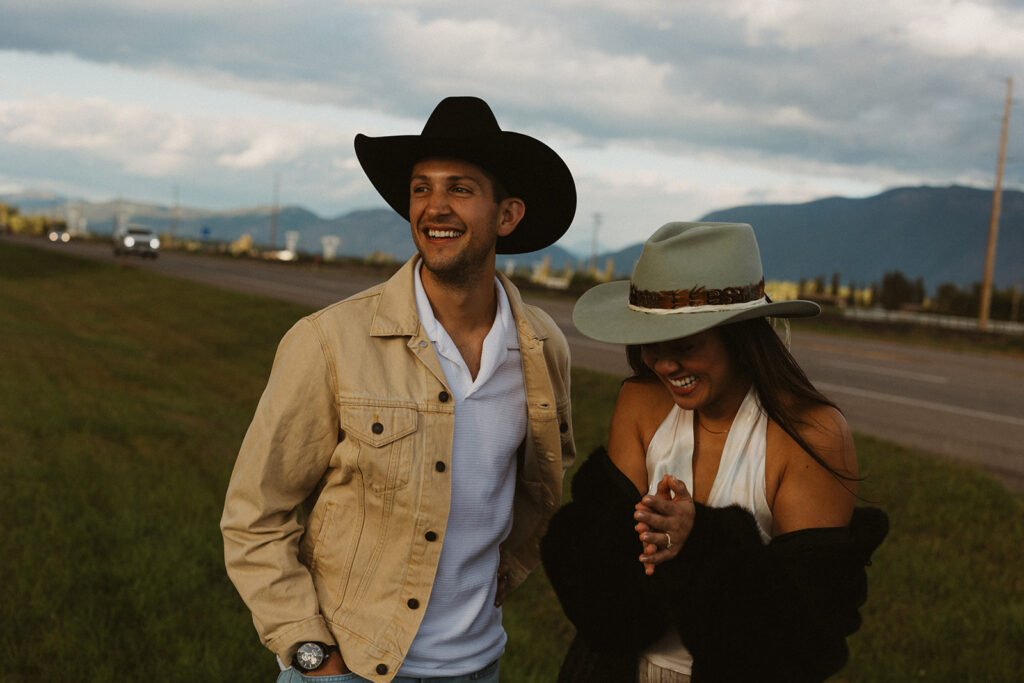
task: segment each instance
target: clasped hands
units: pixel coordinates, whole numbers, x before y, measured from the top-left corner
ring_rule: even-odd
[[[654,494],[646,494],[636,506],[634,517],[637,522],[635,527],[644,550],[638,559],[644,564],[646,575],[652,575],[656,565],[675,558],[688,537],[693,525],[695,510],[693,499],[684,482],[666,474],[659,483]]]

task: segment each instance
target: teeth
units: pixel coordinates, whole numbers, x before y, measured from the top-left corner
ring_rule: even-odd
[[[669,383],[673,386],[679,388],[687,388],[693,385],[697,381],[695,376],[689,376],[679,379],[674,379],[668,378]]]
[[[457,237],[461,234],[457,231],[451,230],[428,230],[428,237],[433,238],[453,238]]]

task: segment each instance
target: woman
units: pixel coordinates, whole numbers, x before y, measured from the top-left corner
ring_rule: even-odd
[[[554,517],[542,547],[546,571],[578,634],[563,665],[560,681],[820,681],[841,668],[847,657],[845,638],[861,624],[858,609],[866,597],[866,563],[888,529],[883,512],[854,506],[859,478],[852,434],[837,407],[813,387],[765,318],[816,315],[819,306],[809,301],[770,302],[766,296],[757,242],[749,224],[669,223],[648,239],[630,281],[603,284],[583,294],[574,311],[574,323],[584,335],[600,341],[625,344],[634,375],[622,385],[612,420],[608,450],[593,453],[573,480],[573,501]]]

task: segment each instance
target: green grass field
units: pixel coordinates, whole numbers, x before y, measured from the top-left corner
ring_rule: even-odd
[[[225,487],[238,447],[266,379],[276,342],[295,319],[309,311],[297,306],[212,289],[116,265],[107,265],[0,242],[0,520],[0,575],[4,588],[0,609],[0,681],[272,681],[277,672],[273,658],[258,642],[247,612],[224,573],[218,523]],[[972,470],[868,438],[857,437],[863,471],[871,476],[861,492],[889,511],[894,529],[875,557],[863,629],[851,639],[852,659],[837,681],[1012,681],[1024,672],[1024,574],[1019,565],[1024,539],[1024,499]],[[505,614],[510,643],[503,665],[504,681],[552,682],[573,628],[565,621],[541,571],[510,597]],[[618,379],[578,370],[573,374],[574,420],[581,457],[604,440]]]

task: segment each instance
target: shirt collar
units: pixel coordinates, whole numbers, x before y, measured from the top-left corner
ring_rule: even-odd
[[[519,349],[519,341],[508,297],[498,278],[493,279],[497,300],[497,309],[495,318],[491,328],[483,343],[480,369],[475,379],[469,379],[469,371],[456,346],[443,326],[436,318],[422,283],[420,270],[422,262],[414,270],[414,287],[417,308],[421,324],[427,337],[431,340],[439,354],[462,369],[465,373],[467,382],[471,382],[474,389],[486,382],[506,359],[509,349]]]

